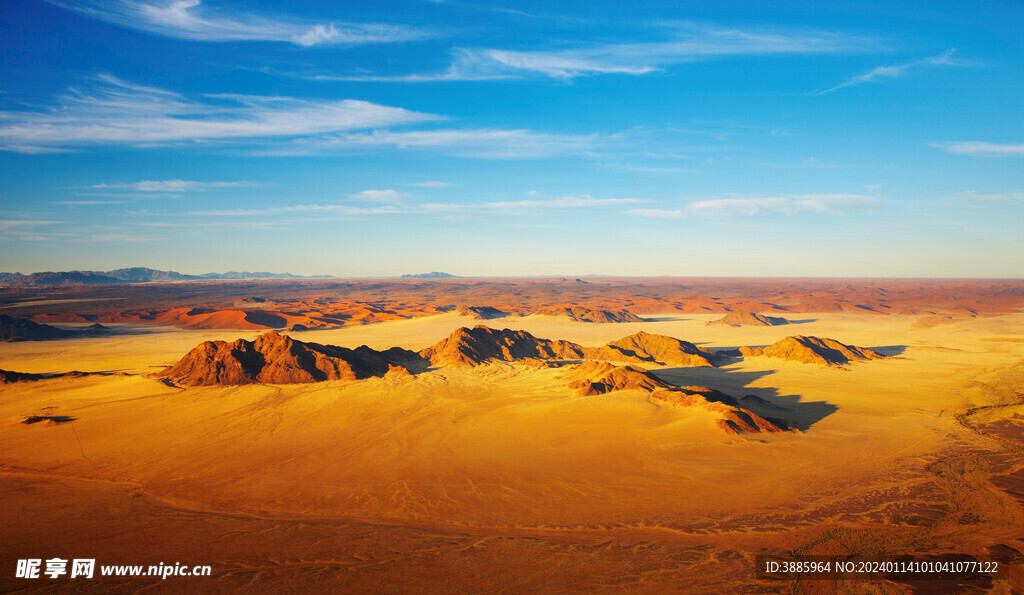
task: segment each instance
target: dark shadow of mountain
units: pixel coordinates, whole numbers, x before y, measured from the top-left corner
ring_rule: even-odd
[[[155,330],[137,326],[113,325],[104,325],[98,323],[84,327],[80,326],[58,325],[54,325],[64,330],[75,334],[66,338],[98,338],[116,336],[141,335],[158,333],[163,331]]]
[[[788,321],[790,325],[797,324],[805,324],[812,323],[817,321],[817,319],[801,319],[797,320],[791,319]]]
[[[688,319],[681,317],[671,316],[657,317],[653,317],[643,316],[643,322],[680,322],[688,320]]]
[[[893,356],[899,356],[903,354],[908,347],[905,345],[890,345],[888,346],[884,346],[870,347],[871,350],[883,355],[892,357]]]
[[[77,418],[70,416],[65,416],[61,415],[57,416],[45,416],[33,415],[25,418],[21,423],[29,425],[44,422],[48,422],[56,424],[69,423],[67,422],[75,421]]]
[[[771,371],[740,371],[717,368],[679,367],[651,371],[659,378],[677,386],[703,386],[724,392],[734,397],[742,407],[750,410],[763,417],[783,420],[791,426],[807,432],[814,424],[837,411],[839,406],[823,401],[804,401],[802,395],[784,395],[779,393],[778,389],[770,387],[749,387],[756,381],[775,372]]]
[[[271,329],[282,329],[287,327],[287,320],[280,316],[260,311],[245,311],[244,320],[253,324],[264,326]]]

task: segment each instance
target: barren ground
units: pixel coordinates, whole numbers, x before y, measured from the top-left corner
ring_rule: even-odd
[[[842,312],[791,315],[802,323],[778,327],[704,326],[722,315],[672,312],[646,314],[659,322],[592,324],[534,315],[482,322],[594,347],[643,329],[716,349],[768,344],[792,333],[828,337],[899,357],[832,368],[765,358],[738,359],[720,368],[667,368],[657,373],[672,383],[709,386],[738,397],[752,393],[772,403],[771,414],[805,429],[800,433],[732,436],[719,433],[705,411],[655,404],[646,393],[627,391],[587,397],[573,395],[556,370],[498,363],[472,369],[437,368],[417,376],[302,385],[176,388],[149,376],[205,339],[255,338],[259,331],[126,326],[111,337],[0,344],[0,368],[22,372],[109,371],[115,374],[0,385],[1,589],[25,588],[30,583],[13,579],[14,559],[31,557],[96,558],[99,564],[210,563],[213,578],[53,581],[58,588],[113,590],[341,589],[354,592],[485,591],[904,592],[912,586],[877,582],[757,582],[753,562],[758,553],[903,554],[958,552],[980,556],[1024,548],[1024,313],[960,319],[924,329],[914,324],[921,316]],[[348,346],[425,348],[463,325],[482,323],[448,313],[337,329],[288,333],[300,340]],[[986,586],[997,593],[1024,588],[1019,561],[1013,578]],[[63,423],[20,423],[31,414],[74,418]]]

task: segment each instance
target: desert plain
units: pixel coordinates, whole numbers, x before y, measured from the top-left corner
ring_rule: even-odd
[[[98,564],[209,563],[213,576],[35,582],[30,588],[108,592],[162,591],[531,592],[794,592],[798,593],[1017,592],[1024,588],[1024,283],[1017,281],[593,279],[155,283],[120,287],[13,288],[0,292],[0,313],[72,330],[100,323],[104,334],[0,343],[0,369],[38,376],[0,384],[1,561],[9,567],[19,558],[96,558]],[[579,357],[486,357],[459,366],[427,356],[422,367],[357,378],[288,383],[198,384],[165,373],[204,341],[256,341],[271,330],[301,343],[422,353],[462,329],[481,325],[582,346]],[[1008,576],[966,584],[891,581],[881,577],[825,581],[761,579],[754,570],[758,555],[923,556],[949,553],[1010,559]],[[868,350],[878,358],[825,363],[739,353],[739,347],[766,347],[790,336],[827,338]],[[618,360],[597,348],[640,332],[680,340],[711,354],[709,365],[683,365],[630,355]],[[588,359],[631,368],[664,388],[618,387],[593,379],[594,395],[571,383]],[[732,397],[731,405],[664,398],[680,387],[706,387]],[[708,324],[736,310],[757,312],[788,323],[763,326]],[[630,314],[641,321],[586,322],[564,310],[572,307]],[[746,430],[719,423],[723,406],[775,424]],[[6,568],[0,579],[2,590],[26,589]]]

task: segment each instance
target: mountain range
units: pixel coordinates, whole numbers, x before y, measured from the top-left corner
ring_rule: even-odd
[[[122,284],[200,280],[278,279],[332,278],[328,275],[312,276],[303,276],[286,273],[254,272],[243,272],[231,271],[224,273],[208,273],[200,275],[191,275],[170,271],[155,270],[143,267],[132,267],[108,271],[85,271],[37,272],[26,275],[19,273],[0,272],[0,286],[26,286],[30,287],[51,286]]]

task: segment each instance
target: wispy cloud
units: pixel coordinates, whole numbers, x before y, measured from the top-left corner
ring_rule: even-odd
[[[68,225],[65,221],[47,220],[7,219],[0,221],[0,239],[11,239],[17,241],[60,242],[137,242],[150,241],[154,238],[113,231],[107,226],[100,226],[96,225],[83,227],[75,223],[72,232],[62,227]]]
[[[65,200],[63,201],[51,201],[52,204],[72,206],[106,205],[115,204],[125,204],[125,201],[112,201],[90,200]]]
[[[319,213],[347,217],[355,217],[373,215],[395,214],[409,212],[408,210],[392,205],[384,205],[376,207],[356,207],[344,204],[296,204],[274,207],[239,209],[225,209],[194,211],[189,215],[223,217],[243,217],[264,216],[295,213]]]
[[[530,76],[536,76],[567,80],[577,77],[604,74],[640,75],[662,70],[677,64],[733,56],[756,56],[789,55],[860,51],[869,49],[871,40],[833,32],[796,30],[750,31],[735,29],[718,29],[688,24],[670,23],[661,26],[670,33],[665,41],[589,44],[576,47],[542,50],[522,50],[479,48],[455,48],[448,69],[435,73],[400,75],[396,76],[365,74],[345,76],[316,76],[311,78],[369,81],[415,82],[485,80]]]
[[[426,181],[414,182],[408,185],[425,188],[437,188],[448,187],[454,184],[450,182],[431,180]]]
[[[329,214],[342,217],[362,217],[379,215],[504,212],[512,213],[531,212],[541,209],[567,209],[604,207],[643,202],[639,199],[629,198],[596,198],[589,195],[572,195],[550,196],[531,190],[523,200],[495,201],[475,203],[419,203],[405,202],[389,204],[385,203],[372,206],[355,206],[343,203],[331,204],[304,204],[248,209],[214,210],[193,211],[190,215],[224,217],[252,217],[304,212]]]
[[[399,192],[392,189],[377,190],[379,189],[368,189],[349,196],[354,199],[366,202],[384,204],[401,204],[411,197],[411,194]]]
[[[527,195],[532,198],[515,201],[500,201],[484,203],[479,207],[490,209],[529,209],[546,208],[550,209],[592,207],[626,204],[641,202],[638,198],[595,198],[588,194],[576,195],[547,196],[535,191],[530,191]]]
[[[128,83],[104,74],[87,89],[72,89],[45,111],[0,111],[0,149],[21,152],[46,152],[54,149],[105,144],[124,144],[140,146],[163,143],[295,137],[440,120],[438,116],[351,99],[337,101],[233,95],[208,96],[202,102],[165,90]]]
[[[789,196],[711,199],[692,202],[688,206],[688,210],[694,214],[708,216],[746,216],[779,214],[792,215],[803,212],[832,213],[837,214],[855,211],[868,212],[877,210],[881,204],[880,200],[873,196],[850,194],[809,194]]]
[[[641,217],[661,219],[677,219],[682,217],[683,213],[681,209],[655,209],[632,209],[627,211],[628,214]]]
[[[880,79],[901,77],[913,71],[942,66],[965,66],[968,62],[958,61],[953,56],[956,48],[952,48],[936,56],[901,64],[878,67],[868,72],[853,77],[842,83],[827,89],[813,92],[812,95],[819,96],[847,87],[873,82]]]
[[[1014,156],[1024,155],[1024,144],[1000,144],[982,141],[967,141],[965,142],[954,142],[932,143],[932,147],[939,148],[951,153],[976,156],[989,157]]]
[[[313,154],[364,147],[387,146],[402,149],[439,149],[455,156],[486,159],[515,159],[540,158],[558,154],[582,154],[596,147],[603,139],[595,135],[572,135],[537,132],[525,129],[436,129],[403,131],[387,130],[376,130],[372,132],[329,135],[306,139],[298,139],[284,146],[275,148],[267,154],[292,155]]]
[[[251,182],[237,181],[233,182],[215,181],[210,182],[183,180],[169,180],[153,181],[147,180],[128,183],[107,183],[92,185],[91,189],[107,189],[116,190],[123,189],[142,192],[165,193],[180,193],[194,191],[203,191],[216,188],[249,187],[256,186]]]
[[[954,205],[975,207],[982,206],[988,206],[994,204],[1001,204],[1024,202],[1024,192],[1006,192],[986,193],[969,190],[940,198],[941,202]]]
[[[28,227],[34,227],[58,224],[63,223],[63,221],[53,220],[38,220],[16,219],[0,219],[0,230],[5,231],[16,229],[20,229]]]
[[[179,39],[213,42],[256,41],[285,42],[301,46],[334,45],[402,42],[434,36],[429,32],[392,24],[312,22],[284,15],[258,15],[227,9],[208,8],[199,0],[158,0],[152,1],[128,0],[47,0],[56,5],[107,22],[131,29]]]

